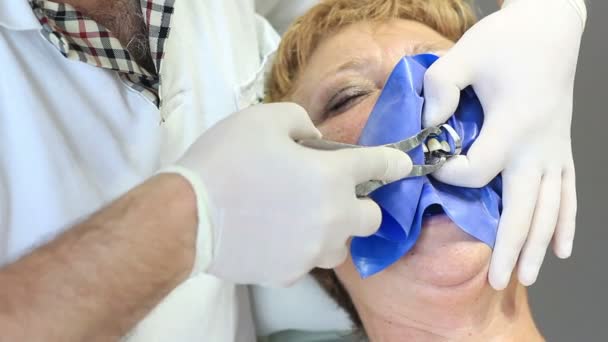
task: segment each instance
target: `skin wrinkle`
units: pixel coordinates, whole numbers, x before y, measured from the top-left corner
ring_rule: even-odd
[[[366,329],[373,331],[381,331],[387,327],[380,324],[376,329],[375,322],[382,322],[391,325],[406,324],[417,333],[412,335],[418,337],[423,336],[427,337],[440,338],[448,340],[454,340],[454,336],[473,336],[476,326],[489,327],[498,320],[498,315],[490,312],[491,305],[487,305],[488,310],[479,314],[480,321],[476,322],[472,321],[468,324],[456,329],[452,327],[445,327],[441,330],[437,330],[438,327],[422,320],[418,320],[404,314],[399,314],[399,310],[395,310],[391,308],[389,316],[384,312],[373,312],[377,315],[371,321],[371,323],[366,325]],[[363,308],[364,312],[364,316],[369,314],[365,311],[371,308]],[[371,341],[377,341],[373,337]]]
[[[388,310],[390,311],[398,316],[403,320],[410,321],[415,328],[430,331],[434,328],[438,328],[437,326],[433,326],[421,320],[417,320],[402,313],[398,310]],[[462,330],[466,330],[471,328],[472,326],[479,325],[487,326],[486,322],[495,318],[487,313],[490,311],[490,305],[479,306],[483,309],[477,317],[480,320],[477,322],[471,321],[469,325],[460,329]],[[379,310],[372,305],[363,306],[368,311],[373,311],[373,314],[383,317],[387,321],[391,320],[390,317],[385,317],[385,310]],[[458,290],[459,287],[463,287],[465,285],[459,285],[457,286],[443,287],[437,290],[454,292]],[[478,302],[483,299],[481,293],[475,293],[472,302]],[[381,294],[389,298],[395,294],[387,291]],[[424,283],[419,283],[419,285],[426,287],[434,287],[434,284]],[[434,334],[445,337],[443,333],[434,331]],[[454,327],[446,327],[442,327],[443,330],[450,330]],[[485,272],[481,272],[477,275],[485,275]],[[390,308],[394,308],[393,304]]]

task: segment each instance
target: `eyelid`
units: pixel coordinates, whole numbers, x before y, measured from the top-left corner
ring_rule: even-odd
[[[371,92],[371,90],[365,87],[357,86],[348,86],[343,88],[337,92],[330,98],[325,106],[324,111],[326,113],[330,112],[335,106],[339,99],[346,97],[353,97],[365,95]]]

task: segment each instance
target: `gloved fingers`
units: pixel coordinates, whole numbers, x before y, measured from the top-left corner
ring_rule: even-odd
[[[342,264],[347,259],[348,255],[348,249],[346,245],[344,245],[339,248],[329,252],[321,257],[318,263],[317,267],[327,269],[331,269],[336,267]]]
[[[461,90],[471,84],[471,75],[467,60],[459,51],[453,49],[437,60],[427,71],[424,78],[424,97],[425,99],[422,119],[424,127],[435,126],[446,122],[455,112],[459,103]]]
[[[363,198],[361,199],[356,199],[357,203],[356,211],[357,215],[353,215],[352,230],[352,236],[358,236],[363,237],[372,235],[379,229],[382,218],[382,213],[380,207],[372,200],[368,198]]]
[[[573,162],[570,167],[564,171],[562,178],[561,203],[558,221],[555,233],[553,239],[553,249],[556,256],[563,259],[570,257],[572,250],[575,232],[577,209],[577,199],[575,173]]]
[[[483,126],[477,139],[472,145],[466,155],[462,155],[451,158],[445,165],[433,174],[433,177],[442,182],[457,186],[478,188],[486,185],[502,171],[509,155],[509,150],[512,148],[513,140],[505,130],[497,121],[487,120],[487,123]]]
[[[272,110],[277,113],[272,119],[283,128],[287,130],[288,135],[294,140],[309,139],[319,139],[322,135],[320,131],[315,127],[306,110],[297,104],[286,102],[284,103],[278,103],[268,104],[265,106],[276,106]]]
[[[529,170],[522,169],[515,171],[506,170],[503,174],[503,211],[499,223],[495,245],[491,260],[489,274],[489,281],[492,287],[497,290],[503,290],[508,284],[513,270],[527,237],[537,201],[541,178],[540,172],[536,170]]]
[[[549,171],[543,176],[537,201],[532,223],[528,237],[519,259],[518,266],[518,277],[520,282],[525,286],[530,286],[536,281],[538,274],[555,229],[557,223],[560,207],[560,197],[562,181],[561,169]]]
[[[339,163],[346,176],[351,174],[355,185],[371,180],[377,180],[391,182],[405,177],[411,172],[412,166],[412,162],[409,156],[405,153],[396,149],[385,147],[371,147],[367,148],[354,148],[335,151],[335,155],[331,156],[332,160]]]

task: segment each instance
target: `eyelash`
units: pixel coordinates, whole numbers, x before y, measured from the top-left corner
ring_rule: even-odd
[[[369,94],[369,91],[360,89],[354,87],[350,87],[341,90],[335,95],[329,103],[325,116],[327,118],[334,116],[341,113],[345,111],[349,108],[348,105],[352,106],[354,101],[360,99]]]

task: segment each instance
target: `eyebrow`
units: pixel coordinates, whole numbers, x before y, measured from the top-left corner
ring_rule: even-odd
[[[330,69],[330,70],[324,73],[320,80],[325,80],[338,74],[343,72],[352,71],[358,71],[362,73],[365,69],[368,69],[376,64],[376,59],[372,56],[355,56],[351,59],[339,65],[338,67]]]
[[[427,53],[435,50],[439,50],[445,48],[445,44],[441,42],[420,42],[406,48],[403,51],[404,56],[419,55],[417,54]],[[351,70],[360,70],[370,66],[370,65],[374,60],[372,56],[368,56],[366,57],[357,57],[342,64],[337,68],[329,72],[328,74],[341,72]]]
[[[360,72],[367,68],[373,67],[377,61],[374,55],[369,55],[367,56],[356,56],[325,73],[320,79],[319,84],[322,84],[324,80],[342,72],[349,71],[358,71]],[[441,50],[447,48],[444,42],[438,41],[440,42],[414,42],[402,50],[403,56],[409,56]],[[294,89],[294,93],[297,92],[298,88]]]
[[[443,44],[439,42],[423,42],[421,43],[417,43],[412,46],[408,49],[404,49],[405,56],[406,55],[414,55],[431,52],[431,51],[438,50],[444,48],[445,48],[445,44]]]
[[[427,42],[417,43],[407,48],[403,49],[404,56],[410,56],[417,55],[425,53],[431,53],[435,51],[444,50],[449,47],[447,43],[443,41],[438,41],[434,42]]]

